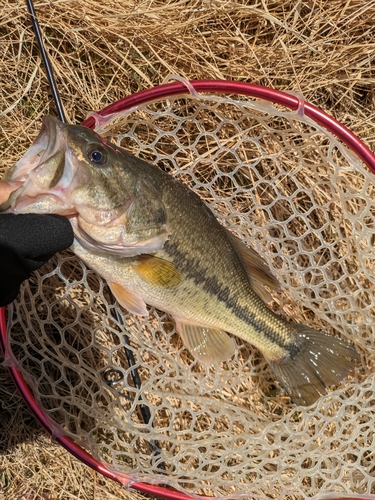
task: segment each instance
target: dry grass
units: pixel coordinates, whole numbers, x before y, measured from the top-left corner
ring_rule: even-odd
[[[66,113],[72,123],[82,121],[89,110],[97,110],[124,96],[161,83],[168,74],[178,74],[190,79],[230,79],[251,82],[303,94],[304,98],[332,114],[358,135],[374,150],[375,108],[374,85],[375,81],[374,2],[359,0],[316,0],[298,1],[274,0],[257,2],[216,0],[53,0],[36,2],[36,7]],[[44,500],[77,498],[87,500],[138,498],[136,494],[126,492],[119,486],[92,472],[51,441],[29,413],[15,390],[5,368],[0,369],[0,499]],[[20,0],[5,0],[0,7],[0,144],[2,152],[1,173],[16,161],[37,133],[43,115],[55,112],[24,2]]]

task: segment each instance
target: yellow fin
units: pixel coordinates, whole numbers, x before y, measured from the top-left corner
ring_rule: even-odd
[[[185,323],[179,320],[176,320],[176,329],[180,335],[184,344],[190,351],[192,355],[202,363],[208,365],[228,360],[235,354],[235,346],[233,341],[225,331]]]
[[[172,287],[180,283],[182,278],[180,273],[173,263],[163,259],[150,255],[139,255],[136,263],[132,266],[134,270],[139,276],[143,280],[153,285],[167,288]]]
[[[243,264],[248,275],[250,283],[253,289],[265,302],[269,302],[272,298],[268,291],[264,289],[264,285],[275,291],[280,290],[280,285],[268,266],[259,254],[251,248],[246,246],[240,239],[229,233],[232,242],[237,250]]]
[[[145,302],[136,294],[128,290],[122,286],[114,282],[110,282],[109,286],[113,294],[121,306],[128,310],[130,312],[136,315],[143,316],[148,316],[148,311]]]

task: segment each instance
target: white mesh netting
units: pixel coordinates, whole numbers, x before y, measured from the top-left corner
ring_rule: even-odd
[[[169,317],[151,308],[148,321],[120,311],[125,326],[111,316],[113,309],[105,282],[68,252],[57,256],[24,286],[11,314],[8,353],[13,350],[13,364],[20,368],[38,402],[49,414],[55,433],[65,433],[112,469],[131,474],[135,479],[170,485],[189,494],[236,498],[304,498],[328,492],[375,493],[375,467],[373,459],[375,418],[374,365],[374,325],[375,191],[373,175],[339,141],[301,114],[258,100],[240,97],[185,96],[152,103],[126,113],[99,130],[135,154],[156,164],[188,185],[204,199],[222,223],[264,256],[283,288],[270,305],[276,311],[308,325],[347,338],[361,353],[355,374],[311,408],[295,407],[281,390],[259,352],[237,339],[238,349],[235,358],[218,372],[203,367],[185,350]],[[124,334],[128,335],[142,382],[141,390],[136,389],[124,350]],[[140,413],[140,405],[148,406],[151,421],[145,424]]]

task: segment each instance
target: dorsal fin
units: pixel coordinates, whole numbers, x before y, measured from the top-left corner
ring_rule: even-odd
[[[250,247],[246,246],[240,239],[232,234],[228,231],[231,240],[239,255],[247,273],[252,288],[264,301],[269,302],[271,298],[270,294],[263,288],[266,286],[273,290],[277,291],[281,289],[278,281],[272,273],[268,266],[258,253]]]

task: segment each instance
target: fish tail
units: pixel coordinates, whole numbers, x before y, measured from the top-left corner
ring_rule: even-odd
[[[308,406],[312,404],[320,397],[326,393],[326,386],[335,385],[341,381],[353,367],[353,362],[348,358],[358,358],[358,354],[354,348],[338,338],[299,324],[292,325],[298,332],[296,341],[289,351],[288,355],[277,361],[269,360],[270,365],[274,373],[282,385],[296,404]]]

